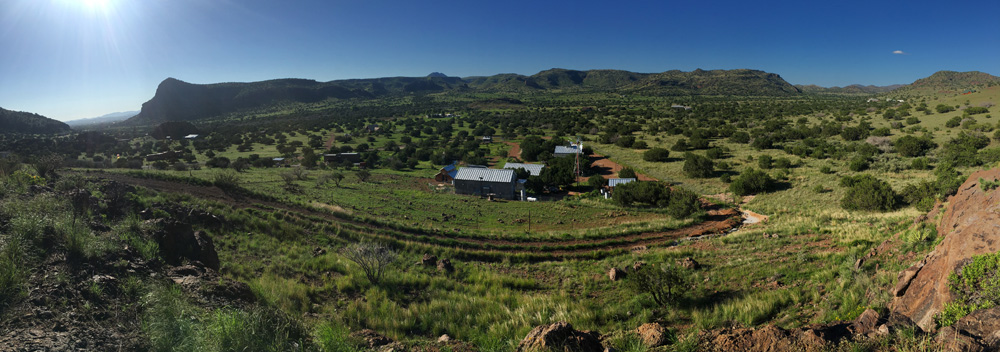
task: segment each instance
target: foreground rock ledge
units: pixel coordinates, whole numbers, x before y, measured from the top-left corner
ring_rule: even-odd
[[[521,352],[550,351],[579,352],[603,352],[604,350],[596,333],[585,331],[577,331],[567,322],[558,322],[551,324],[538,326],[531,330],[527,335],[519,344],[516,351]]]
[[[983,191],[979,186],[979,179],[993,180],[1000,178],[1000,168],[975,172],[969,178],[949,200],[949,204],[938,227],[938,234],[945,237],[940,245],[918,263],[901,273],[894,292],[897,297],[890,308],[894,311],[907,316],[925,331],[931,332],[936,329],[934,316],[941,311],[945,303],[952,301],[953,297],[948,288],[948,276],[973,256],[1000,251],[1000,190]]]

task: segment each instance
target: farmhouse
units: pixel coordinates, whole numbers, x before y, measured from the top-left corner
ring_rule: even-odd
[[[516,176],[513,170],[506,169],[471,168],[467,167],[458,170],[454,178],[455,192],[459,194],[477,195],[481,197],[492,195],[497,198],[508,199],[516,199],[517,195],[515,191]]]
[[[523,168],[530,173],[531,176],[540,176],[541,170],[546,166],[543,164],[535,164],[515,163],[509,162],[504,165],[502,169],[507,169],[516,170],[520,168]]]
[[[556,146],[553,153],[553,157],[574,156],[582,153],[582,149],[576,144],[568,146]]]
[[[146,161],[150,162],[164,160],[174,160],[179,158],[179,153],[172,151],[165,152],[158,153],[146,155]]]
[[[323,154],[324,162],[329,163],[335,163],[339,164],[345,162],[343,161],[348,161],[352,163],[358,163],[361,161],[361,157],[359,153],[338,153],[334,154]]]
[[[435,181],[440,182],[446,182],[451,183],[453,182],[458,171],[458,170],[456,165],[454,161],[452,164],[444,167],[440,169],[438,174],[435,177]]]

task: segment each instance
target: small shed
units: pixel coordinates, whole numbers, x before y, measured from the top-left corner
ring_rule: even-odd
[[[193,140],[198,138],[200,136],[197,134],[189,134],[184,137],[184,139]]]
[[[481,139],[481,143],[486,144],[492,143],[493,141],[493,137],[491,136],[483,136]]]
[[[454,161],[453,163],[440,169],[438,174],[435,177],[435,181],[440,182],[446,182],[450,183],[454,182],[455,176],[457,175],[458,169]]]
[[[516,176],[513,170],[507,169],[472,168],[466,167],[458,170],[454,179],[455,190],[457,194],[477,195],[482,197],[492,195],[497,198],[508,199],[516,199],[517,195],[515,191],[516,183]]]
[[[582,153],[582,148],[576,145],[572,145],[568,146],[557,146],[554,148],[553,157],[574,156]]]
[[[546,166],[543,164],[533,164],[519,163],[507,162],[503,167],[503,169],[507,169],[516,170],[520,168],[523,168],[530,173],[531,176],[540,176],[541,171]]]
[[[608,180],[608,187],[613,189],[615,187],[619,185],[634,182],[636,181],[636,178],[613,178]]]

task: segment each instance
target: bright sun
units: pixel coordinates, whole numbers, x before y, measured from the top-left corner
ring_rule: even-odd
[[[106,9],[110,4],[111,0],[79,0],[87,7],[93,9]]]

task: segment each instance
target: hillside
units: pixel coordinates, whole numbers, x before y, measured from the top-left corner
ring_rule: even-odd
[[[902,89],[904,91],[913,90],[952,91],[974,89],[977,87],[982,87],[1000,85],[1000,77],[994,76],[987,73],[976,71],[961,72],[949,71],[939,71],[926,78],[919,79]]]
[[[126,111],[124,112],[117,112],[104,115],[98,117],[88,118],[66,121],[69,126],[80,126],[91,125],[114,122],[125,120],[138,114],[140,111]]]
[[[823,87],[815,85],[794,85],[804,93],[821,94],[875,94],[889,92],[902,87],[906,85],[899,84],[884,86],[865,85],[856,84],[843,87]]]
[[[41,115],[33,113],[7,110],[0,107],[0,133],[48,134],[53,134],[69,132],[72,129],[65,123],[51,119]]]
[[[697,70],[690,72],[674,71],[652,74],[639,73],[617,70],[599,70],[581,71],[561,69],[550,69],[531,76],[512,74],[502,74],[486,77],[461,78],[435,74],[424,77],[397,77],[343,80],[324,82],[301,79],[283,79],[245,83],[193,84],[170,78],[161,82],[154,97],[144,104],[140,113],[127,121],[132,124],[152,124],[170,120],[181,121],[202,119],[284,103],[314,103],[329,99],[369,99],[418,93],[510,93],[606,91],[657,96],[722,95],[747,96],[785,96],[799,94],[799,90],[782,79],[779,75],[755,70]]]

